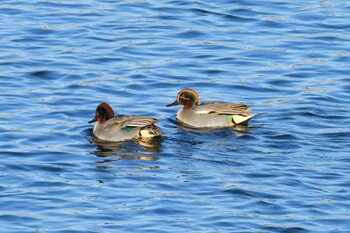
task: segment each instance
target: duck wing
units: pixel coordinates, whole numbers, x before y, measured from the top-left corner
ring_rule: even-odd
[[[228,115],[249,115],[249,106],[245,104],[226,103],[224,102],[205,102],[195,107],[195,113],[203,115],[207,114]]]
[[[105,127],[117,127],[118,129],[122,129],[128,127],[139,128],[144,127],[149,125],[153,125],[155,123],[159,121],[159,120],[154,118],[143,116],[132,116],[118,115],[108,120]]]

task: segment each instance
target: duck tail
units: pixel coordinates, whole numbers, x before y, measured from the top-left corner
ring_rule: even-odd
[[[154,137],[159,136],[161,135],[161,131],[160,130],[157,126],[153,125],[147,125],[149,126],[142,127],[139,132],[139,136],[142,137]]]
[[[250,114],[248,115],[233,115],[232,117],[232,121],[234,125],[247,125],[249,120],[257,114]]]

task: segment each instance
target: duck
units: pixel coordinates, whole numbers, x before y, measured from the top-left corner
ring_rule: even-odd
[[[154,124],[159,121],[158,119],[145,116],[137,116],[115,115],[113,109],[109,104],[103,102],[98,105],[96,109],[94,118],[87,123],[95,123],[93,130],[93,135],[99,140],[111,142],[117,142],[135,139],[146,138],[151,138],[160,136],[161,132],[159,128]]]
[[[245,104],[236,103],[214,102],[207,102],[199,103],[199,95],[194,89],[190,88],[184,88],[178,92],[177,99],[172,103],[165,106],[170,107],[180,105],[184,106],[177,113],[176,117],[178,122],[187,127],[194,128],[217,128],[226,127],[243,126],[247,126],[249,120],[257,114],[251,114],[250,111],[249,106]]]

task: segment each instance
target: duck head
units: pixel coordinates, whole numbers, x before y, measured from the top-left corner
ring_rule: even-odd
[[[168,107],[175,106],[180,104],[184,106],[184,109],[190,109],[198,105],[199,101],[199,97],[198,93],[194,90],[190,88],[187,88],[183,89],[178,93],[177,98],[173,103],[166,105]]]
[[[92,123],[97,121],[101,124],[102,124],[109,119],[114,117],[114,112],[112,108],[106,103],[102,102],[104,103],[101,103],[97,106],[94,118],[90,121],[87,123]]]

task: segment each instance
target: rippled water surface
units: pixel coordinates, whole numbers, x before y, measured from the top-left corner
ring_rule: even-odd
[[[350,23],[350,2],[341,0],[327,1],[318,0],[295,1],[272,0],[244,1],[161,1],[61,0],[19,1],[2,0],[0,4],[0,191],[0,232],[285,232],[291,233],[310,232],[350,232],[350,109]],[[174,123],[177,108],[166,108],[175,98],[178,91],[185,87],[192,87],[198,91],[203,101],[245,102],[259,115],[252,119],[248,130],[225,129],[208,132],[186,130]],[[157,146],[133,143],[96,145],[91,138],[92,125],[86,123],[93,117],[96,106],[103,101],[109,102],[119,114],[146,115],[163,119],[158,123],[164,135]]]

